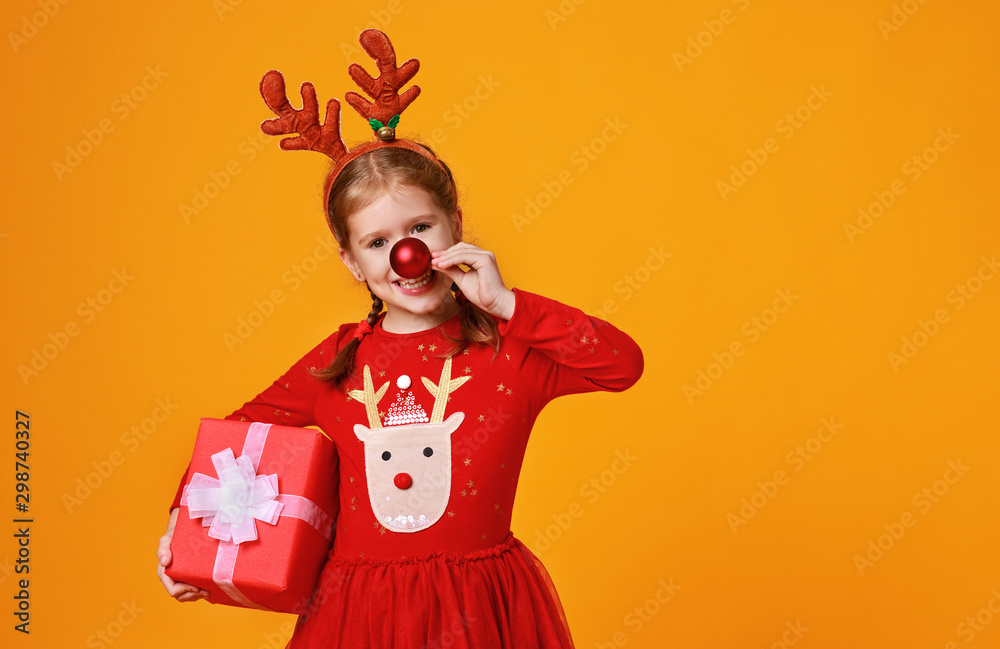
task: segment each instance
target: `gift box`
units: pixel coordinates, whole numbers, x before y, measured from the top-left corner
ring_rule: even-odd
[[[171,544],[172,562],[165,571],[173,580],[196,585],[210,592],[209,602],[257,609],[303,614],[308,606],[332,542],[338,509],[338,466],[334,443],[318,430],[253,422],[202,418]]]

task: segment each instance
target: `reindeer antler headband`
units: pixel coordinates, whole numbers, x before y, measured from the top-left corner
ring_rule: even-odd
[[[298,135],[280,140],[281,150],[311,150],[325,154],[334,161],[335,166],[326,179],[323,198],[324,213],[327,208],[331,188],[337,176],[349,162],[374,149],[382,147],[396,147],[411,150],[433,161],[445,171],[444,166],[425,148],[413,142],[395,138],[395,129],[401,114],[421,92],[415,84],[400,94],[400,90],[419,70],[419,60],[409,59],[397,68],[395,52],[388,37],[378,29],[367,29],[358,38],[363,48],[377,63],[379,77],[373,77],[359,64],[351,64],[348,69],[350,76],[373,101],[369,101],[356,92],[346,92],[345,99],[371,126],[376,139],[349,150],[340,135],[340,102],[335,97],[328,101],[323,125],[319,123],[317,94],[312,83],[303,81],[300,89],[303,105],[301,109],[294,109],[287,98],[283,74],[276,70],[269,70],[261,80],[260,91],[265,103],[279,117],[263,121],[260,130],[269,135]]]

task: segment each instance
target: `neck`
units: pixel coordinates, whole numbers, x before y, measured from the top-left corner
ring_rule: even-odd
[[[415,333],[434,328],[454,317],[462,308],[450,293],[435,310],[425,313],[414,313],[395,308],[391,304],[387,306],[387,311],[382,321],[382,327],[386,332],[402,334]]]

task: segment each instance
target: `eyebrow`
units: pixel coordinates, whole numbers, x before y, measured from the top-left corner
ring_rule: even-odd
[[[362,245],[366,241],[370,241],[384,237],[389,233],[384,229],[380,229],[363,235],[357,240],[358,246]],[[408,228],[411,228],[420,222],[436,216],[436,215],[429,213],[427,214],[415,215],[406,219],[409,225]]]

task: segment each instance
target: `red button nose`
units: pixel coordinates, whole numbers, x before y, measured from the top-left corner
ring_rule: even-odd
[[[398,473],[394,478],[394,483],[397,488],[405,490],[409,488],[412,484],[412,479],[410,475],[406,473]]]

